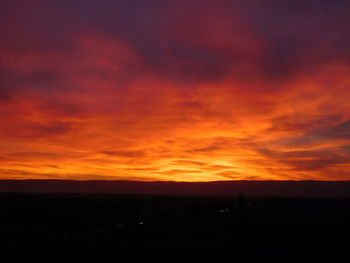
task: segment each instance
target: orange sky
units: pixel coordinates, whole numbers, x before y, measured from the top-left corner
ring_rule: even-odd
[[[88,0],[16,1],[4,0],[2,4],[0,29],[3,38],[0,42],[0,179],[72,179],[85,180],[96,179],[202,181],[231,180],[350,180],[350,68],[349,5],[344,1],[248,1],[146,1],[96,1]]]

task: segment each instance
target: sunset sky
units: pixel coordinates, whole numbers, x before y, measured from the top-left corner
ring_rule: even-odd
[[[234,180],[350,180],[350,1],[338,0],[140,0],[0,0],[0,179],[142,180],[201,181]]]

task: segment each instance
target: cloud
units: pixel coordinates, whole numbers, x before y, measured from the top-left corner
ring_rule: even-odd
[[[340,149],[336,148],[332,148],[330,149],[313,150],[295,151],[277,151],[265,149],[259,149],[258,151],[265,156],[278,162],[289,166],[293,169],[298,171],[319,170],[328,167],[335,166],[341,164],[346,164],[350,162],[350,155]]]
[[[225,171],[216,173],[218,175],[224,178],[230,179],[231,180],[235,180],[240,179],[241,174],[234,171]],[[254,178],[257,179],[257,177]]]
[[[348,121],[343,122],[336,126],[329,129],[323,133],[323,136],[331,138],[344,139],[350,139],[350,120],[346,120]]]
[[[102,153],[106,154],[107,155],[119,157],[124,157],[135,158],[142,157],[146,154],[144,152],[140,151],[125,151],[121,150],[119,151],[103,151]]]
[[[193,170],[177,169],[169,169],[171,170],[167,170],[160,173],[163,173],[167,175],[185,174],[201,173],[201,171],[199,170]]]
[[[67,122],[53,121],[45,124],[29,122],[25,124],[24,120],[22,123],[9,123],[13,125],[12,130],[6,130],[12,128],[8,126],[2,133],[6,136],[11,137],[26,138],[41,137],[46,137],[61,136],[69,133],[74,130],[73,123]]]
[[[32,174],[27,177],[38,178],[56,174],[61,178],[117,178],[204,181],[258,178],[267,179],[348,179],[350,113],[350,71],[349,2],[344,0],[336,1],[303,1],[275,0],[269,1],[183,0],[125,1],[89,0],[17,1],[3,0],[0,5],[0,31],[2,38],[0,49],[0,145],[2,169],[9,171],[24,171]]]
[[[173,165],[178,165],[193,166],[197,166],[201,167],[203,166],[207,166],[207,163],[203,162],[196,161],[190,160],[177,160],[172,162]]]

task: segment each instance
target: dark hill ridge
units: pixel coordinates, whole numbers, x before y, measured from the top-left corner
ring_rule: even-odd
[[[0,180],[0,192],[21,192],[44,193],[114,193],[137,194],[172,195],[236,195],[243,191],[246,195],[261,196],[275,196],[286,197],[290,196],[311,197],[350,197],[350,181],[228,181],[206,182],[163,182],[159,181],[155,182],[127,181],[84,181],[62,180]]]

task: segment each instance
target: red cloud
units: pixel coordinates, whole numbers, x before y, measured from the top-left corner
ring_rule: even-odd
[[[15,5],[6,0],[1,12],[4,22],[0,26],[4,37],[0,47],[0,125],[2,178],[23,178],[128,179],[194,181],[204,181],[242,179],[308,179],[333,180],[348,179],[350,138],[349,133],[350,108],[349,73],[348,30],[349,20],[339,3],[321,2],[317,13],[311,3],[290,0],[291,9],[274,0],[263,5],[258,1],[235,1],[160,1],[156,4],[146,3],[122,3],[115,5],[108,1],[86,1],[83,8],[74,9],[74,4],[63,1],[35,1],[35,6],[24,0]],[[316,12],[311,20],[309,15],[311,11]]]

